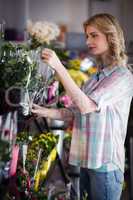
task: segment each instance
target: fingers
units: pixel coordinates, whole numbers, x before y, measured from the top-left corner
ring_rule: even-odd
[[[50,49],[45,48],[42,52],[41,56],[44,62],[45,62],[56,71],[58,71],[59,68],[62,67],[61,61],[60,60],[56,54],[55,51],[54,51]]]
[[[33,103],[32,106],[33,109],[40,108],[42,107],[38,105]]]
[[[37,114],[41,108],[42,107],[36,104],[33,104],[31,110],[32,113],[36,113]]]
[[[53,50],[52,50],[48,48],[44,48],[42,51],[42,52],[49,53],[53,53]]]
[[[45,115],[44,108],[43,106],[40,106],[36,104],[32,104],[31,113],[32,111],[33,116],[34,116],[38,119],[41,117],[45,117],[45,116],[44,113]]]
[[[44,113],[45,109],[45,108],[36,104],[33,104],[31,110],[32,114],[39,119],[41,117],[45,117],[45,111]]]
[[[48,60],[52,57],[54,52],[50,49],[45,48],[42,52],[42,56],[41,54],[42,59],[47,60]]]

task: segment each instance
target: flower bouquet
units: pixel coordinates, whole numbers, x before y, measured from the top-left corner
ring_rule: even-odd
[[[26,116],[29,112],[29,104],[30,100],[37,99],[41,98],[44,94],[44,103],[46,98],[45,91],[44,87],[41,85],[45,85],[47,88],[47,83],[53,75],[53,71],[49,70],[48,66],[41,66],[43,65],[40,58],[40,52],[42,49],[42,47],[49,47],[59,34],[59,29],[56,24],[44,21],[45,22],[38,22],[32,23],[30,20],[27,25],[27,33],[29,36],[29,40],[22,44],[15,43],[2,41],[0,44],[0,74],[1,72],[0,88],[6,92],[5,90],[10,90],[10,95],[13,90],[19,90],[19,92],[23,98],[21,104],[22,107],[25,107],[25,111],[23,111]],[[39,98],[38,92],[43,90],[43,94],[41,93]],[[10,103],[13,105],[14,101]],[[15,97],[19,95],[13,95]]]
[[[30,45],[31,49],[33,49],[42,46],[42,45],[45,46],[49,45],[50,43],[56,39],[60,32],[58,26],[55,24],[45,21],[41,22],[43,21],[38,21],[34,23],[32,21],[28,21],[27,26],[27,31],[29,34],[31,40]]]
[[[58,136],[56,136],[51,133],[44,133],[35,135],[31,135],[29,136],[27,132],[22,132],[17,135],[16,142],[16,144],[19,148],[18,161],[16,171],[13,175],[9,177],[7,186],[8,190],[3,195],[5,200],[9,199],[26,200],[26,199],[33,200],[38,199],[36,200],[47,199],[48,193],[45,183],[47,176],[47,174],[52,164],[55,160],[57,155],[56,146],[58,142]],[[1,188],[5,187],[5,182],[2,182],[0,186],[0,190],[1,192]],[[10,185],[11,181],[13,183]]]

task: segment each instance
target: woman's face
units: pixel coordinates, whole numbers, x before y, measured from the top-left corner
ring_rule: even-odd
[[[101,57],[107,54],[109,50],[109,45],[105,34],[104,34],[96,28],[92,26],[90,26],[88,25],[86,29],[86,38],[87,36],[86,42],[89,49],[90,54],[94,56],[101,56]]]

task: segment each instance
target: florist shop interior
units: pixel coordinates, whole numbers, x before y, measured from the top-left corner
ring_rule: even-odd
[[[71,167],[68,163],[73,121],[70,123],[59,120],[54,120],[44,117],[38,117],[30,112],[32,103],[42,105],[48,108],[69,108],[72,103],[63,86],[59,81],[54,70],[49,67],[46,63],[43,63],[40,55],[43,48],[47,47],[51,48],[55,51],[70,75],[77,85],[81,88],[84,83],[92,76],[97,73],[96,63],[88,53],[85,36],[83,32],[82,23],[89,17],[97,13],[110,11],[110,13],[117,17],[121,23],[125,33],[129,67],[133,72],[133,29],[131,22],[133,5],[131,0],[81,0],[56,0],[42,1],[28,0],[20,1],[0,0],[0,98],[0,199],[3,200],[60,200],[80,199],[79,188],[79,179],[80,167]],[[133,103],[132,103],[129,117],[125,149],[126,156],[125,165],[125,178],[121,200],[133,200],[133,137],[132,133],[133,129]],[[85,193],[83,200],[88,199]]]

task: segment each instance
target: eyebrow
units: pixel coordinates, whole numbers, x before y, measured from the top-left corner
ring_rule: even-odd
[[[96,32],[91,32],[88,34],[95,34],[99,32],[94,31]]]
[[[98,32],[93,32],[87,33],[86,31],[86,36],[93,35],[94,34],[98,34]]]

